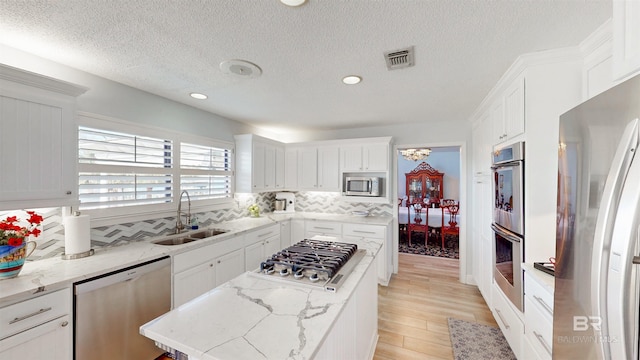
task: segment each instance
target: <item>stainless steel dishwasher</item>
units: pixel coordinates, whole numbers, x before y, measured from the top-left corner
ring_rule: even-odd
[[[169,311],[171,306],[171,261],[169,257],[165,257],[73,284],[74,286],[74,359],[79,360],[110,359],[152,360],[165,352],[155,346],[153,341],[139,334],[139,327],[149,321]]]

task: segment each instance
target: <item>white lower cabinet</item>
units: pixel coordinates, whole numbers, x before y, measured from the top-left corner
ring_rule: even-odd
[[[521,344],[524,333],[524,325],[517,311],[495,283],[493,286],[492,303],[491,309],[494,317],[511,348],[517,359],[521,359]]]
[[[393,267],[392,260],[392,252],[387,240],[391,238],[386,234],[390,231],[388,226],[353,224],[343,224],[342,240],[348,243],[351,242],[358,244],[369,241],[381,242],[384,243],[376,258],[378,282],[382,285],[387,286],[390,279]]]
[[[545,274],[533,269],[526,269],[524,278],[525,294],[525,340],[523,343],[525,347],[529,347],[527,353],[523,352],[524,359],[552,359],[553,332],[553,308],[554,304],[553,293],[550,289],[553,287],[553,278],[549,275]]]
[[[311,220],[307,220],[305,223],[305,238],[310,238],[316,235],[339,237],[338,238],[342,236],[342,224],[334,222],[326,221]]]
[[[280,224],[274,224],[265,228],[245,234],[244,245],[244,257],[245,271],[252,271],[259,267],[261,262],[272,255],[281,250]]]
[[[235,237],[173,256],[173,308],[177,307],[237,276],[244,272],[244,246],[242,237]]]
[[[26,300],[4,307],[0,311],[0,320],[3,325],[0,330],[0,359],[39,359],[70,360],[72,356],[72,350],[71,289],[66,288],[55,292]]]
[[[373,262],[361,280],[358,286],[342,311],[314,358],[318,360],[328,359],[372,359],[374,354],[378,336],[377,315],[378,302],[377,304],[376,262]]]
[[[283,249],[292,245],[292,225],[291,220],[288,220],[280,222],[280,249]]]

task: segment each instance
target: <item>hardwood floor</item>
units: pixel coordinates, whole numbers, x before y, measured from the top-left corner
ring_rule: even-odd
[[[400,253],[399,258],[399,273],[393,275],[388,287],[379,286],[379,318],[378,322],[379,334],[374,360],[431,359],[454,359],[447,323],[449,317],[496,326],[496,322],[476,286],[462,284],[458,281],[459,273],[458,260]]]

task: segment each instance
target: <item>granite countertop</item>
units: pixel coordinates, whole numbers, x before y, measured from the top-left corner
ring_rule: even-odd
[[[95,254],[89,257],[71,260],[63,260],[59,258],[53,258],[26,263],[17,278],[0,280],[0,307],[37,293],[54,291],[71,285],[72,283],[166,256],[171,256],[233,237],[248,231],[290,219],[320,220],[375,225],[388,225],[392,220],[392,216],[382,216],[360,217],[342,214],[306,213],[297,212],[289,214],[280,214],[266,213],[262,216],[257,218],[248,217],[226,222],[215,224],[212,228],[228,230],[226,234],[177,246],[160,246],[152,243],[157,237],[129,243],[125,245],[95,249]]]
[[[331,328],[382,246],[381,242],[371,241],[358,246],[367,250],[367,254],[354,269],[340,289],[334,293],[318,289],[261,278],[248,272],[202,295],[141,327],[141,333],[157,342],[186,354],[191,358],[208,360],[219,359],[310,359],[317,352]]]

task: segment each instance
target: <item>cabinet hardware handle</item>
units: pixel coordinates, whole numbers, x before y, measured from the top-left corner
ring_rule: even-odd
[[[640,264],[640,256],[634,256],[632,261],[634,265],[635,264]]]
[[[62,328],[63,327],[66,327],[68,325],[68,321],[65,321],[61,323]]]
[[[544,339],[543,336],[535,331],[533,331],[533,333],[536,337],[539,342],[541,343],[545,350],[549,355],[552,355],[552,352],[550,348]]]
[[[498,316],[504,325],[507,330],[511,328],[510,327],[508,323],[505,320],[500,311],[501,310],[495,309]]]
[[[71,195],[72,193],[72,191],[66,191],[66,195]]]
[[[359,233],[372,234],[376,234],[375,232],[369,231],[353,230],[354,233]]]
[[[47,308],[43,308],[30,314],[21,317],[17,317],[9,322],[10,325],[29,318],[46,312],[52,310],[51,306]]]
[[[258,235],[259,238],[272,234],[272,231],[269,232],[261,234]]]
[[[221,260],[217,260],[217,263],[220,264],[221,262]]]
[[[533,295],[533,297],[552,317],[553,315],[553,311],[551,307],[542,299],[539,297],[535,295]]]
[[[326,227],[314,226],[315,229],[331,230],[332,230],[334,229],[330,227]]]

